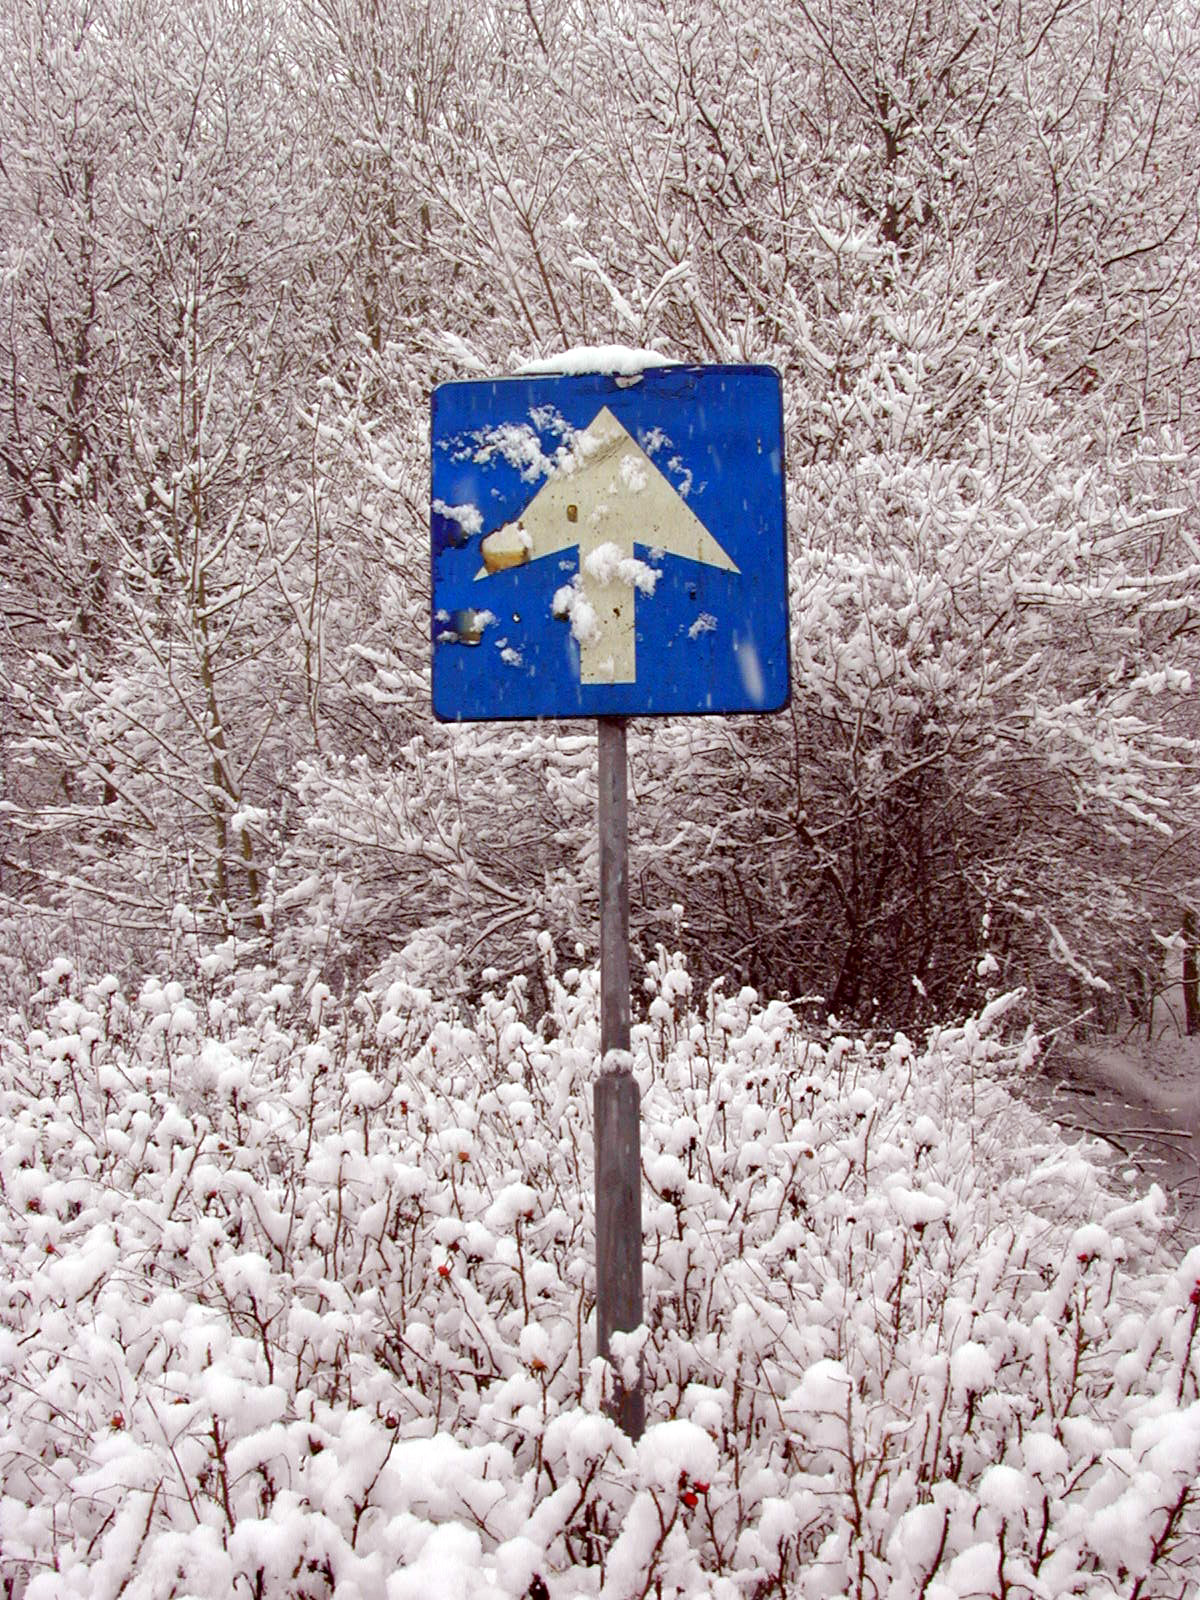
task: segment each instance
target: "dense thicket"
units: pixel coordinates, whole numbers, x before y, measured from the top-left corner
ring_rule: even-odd
[[[795,698],[776,719],[647,723],[633,729],[635,925],[646,950],[669,933],[707,964],[863,1017],[945,1014],[1003,975],[1048,1011],[1139,998],[1197,891],[1197,361],[1200,63],[1195,8],[1143,0],[943,0],[895,7],[618,0],[457,6],[408,0],[185,1],[165,16],[142,0],[4,0],[0,42],[0,585],[0,894],[138,957],[176,930],[252,939],[258,958],[340,975],[404,945],[445,984],[491,964],[532,966],[533,932],[591,943],[593,747],[587,728],[443,729],[428,714],[427,401],[432,384],[583,342],[648,345],[685,360],[771,360],[784,374]]]
[[[650,1016],[632,1030],[643,1114],[645,1327],[613,1340],[628,1377],[642,1360],[649,1426],[635,1445],[603,1411],[612,1370],[595,1358],[591,1083],[598,1041],[596,972],[563,969],[544,939],[540,1018],[520,977],[469,1006],[397,980],[338,1007],[319,991],[293,1007],[288,987],[211,960],[190,981],[90,982],[59,957],[6,1021],[0,1080],[0,1588],[15,1600],[426,1600],[595,1600],[1000,1600],[1012,1596],[1181,1600],[1200,1561],[1200,1252],[1169,1231],[1161,1189],[1136,1198],[1007,1092],[1037,1046],[1001,1038],[1011,996],[914,1047],[903,1035],[874,1045],[812,1028],[787,1005],[713,987],[700,999],[678,959],[650,965]]]

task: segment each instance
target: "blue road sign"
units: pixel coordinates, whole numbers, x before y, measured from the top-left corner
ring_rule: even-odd
[[[675,366],[624,376],[592,373],[447,383],[434,390],[432,413],[432,580],[433,705],[444,721],[774,711],[789,699],[789,667],[781,389],[777,371],[765,366]]]

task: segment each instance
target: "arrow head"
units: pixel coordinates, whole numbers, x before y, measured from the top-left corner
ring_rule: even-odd
[[[574,440],[572,452],[561,467],[529,501],[517,525],[528,538],[529,559],[534,560],[578,546],[582,555],[602,544],[612,543],[631,556],[635,542],[651,550],[735,572],[739,569],[638,442],[605,405]]]

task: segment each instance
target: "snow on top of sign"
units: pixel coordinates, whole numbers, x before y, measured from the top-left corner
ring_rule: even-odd
[[[615,345],[599,346],[577,346],[556,355],[527,362],[518,368],[518,375],[576,375],[590,373],[601,373],[625,376],[636,376],[651,368],[680,365],[679,361],[655,351]]]

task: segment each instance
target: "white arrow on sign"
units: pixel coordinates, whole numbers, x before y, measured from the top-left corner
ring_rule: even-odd
[[[580,678],[584,684],[636,682],[635,593],[652,593],[657,574],[634,557],[634,545],[736,573],[738,568],[654,463],[607,407],[603,407],[585,430],[575,437],[572,458],[534,496],[516,521],[486,536],[480,545],[485,564],[476,579],[578,546],[580,572],[572,585],[560,592],[580,646]]]

